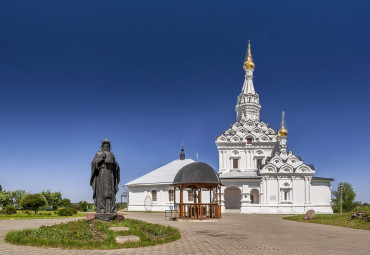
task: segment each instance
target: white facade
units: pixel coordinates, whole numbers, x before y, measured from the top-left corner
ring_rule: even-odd
[[[173,161],[138,178],[126,184],[129,189],[128,211],[162,211],[169,210],[174,203],[173,198],[169,193],[173,191],[173,186],[171,186],[176,175],[179,170],[186,165],[195,162],[191,159],[179,159]],[[178,190],[176,196],[179,197]]]
[[[182,158],[184,159],[175,160],[136,179],[126,184],[129,189],[128,210],[131,211],[162,211],[169,210],[171,206],[174,206],[173,186],[172,185],[174,179],[179,170],[186,165],[193,163],[195,160]],[[210,197],[214,199],[215,194],[211,194],[205,191],[202,194],[202,203],[210,203]],[[189,190],[185,190],[183,199],[184,203],[189,203],[193,202],[192,197],[193,192],[186,192]],[[180,191],[176,190],[176,198],[178,204],[180,197]]]
[[[248,58],[244,65],[246,73],[241,94],[237,97],[236,114],[237,122],[215,139],[219,154],[219,173],[223,186],[221,191],[222,213],[228,210],[239,211],[243,213],[286,214],[301,214],[313,208],[317,213],[332,213],[331,202],[331,181],[334,179],[314,177],[315,171],[313,165],[306,165],[301,158],[286,150],[287,131],[284,127],[284,121],[281,134],[271,128],[267,124],[260,121],[260,111],[259,96],[254,90],[253,79],[254,65],[249,47]]]
[[[331,206],[331,178],[314,177],[316,169],[311,165],[305,164],[301,157],[294,155],[291,151],[287,151],[287,131],[284,127],[284,119],[282,123],[282,129],[278,132],[260,120],[260,109],[259,96],[255,91],[253,81],[254,64],[249,46],[248,57],[244,65],[246,73],[242,91],[237,99],[236,112],[236,122],[216,139],[219,156],[219,176],[223,185],[221,189],[221,200],[222,212],[233,211],[244,213],[285,214],[301,214],[313,208],[317,213],[333,213]],[[126,184],[129,188],[129,194],[128,211],[162,211],[170,209],[174,202],[172,185],[174,178],[179,170],[186,165],[195,161],[186,158],[182,148],[179,160],[175,160],[153,171]],[[214,194],[209,194],[205,192],[202,199],[206,204]],[[185,194],[184,203],[191,202]],[[176,198],[181,197],[177,191]]]

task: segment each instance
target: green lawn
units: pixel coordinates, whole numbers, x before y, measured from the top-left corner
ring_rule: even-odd
[[[332,225],[360,229],[370,230],[370,222],[365,219],[356,219],[348,220],[353,212],[356,211],[366,211],[370,213],[370,208],[368,207],[366,208],[362,207],[356,209],[349,213],[341,213],[343,214],[338,213],[329,215],[327,214],[317,214],[314,220],[304,220],[304,215],[297,215],[285,217],[283,219],[303,222],[308,223],[312,223]]]
[[[131,219],[126,219],[120,222],[114,221],[106,222],[98,221],[94,221],[93,225],[89,225],[86,220],[82,220],[50,226],[43,226],[37,229],[31,229],[16,231],[12,231],[7,234],[5,240],[10,243],[14,244],[47,247],[58,247],[68,249],[76,248],[79,249],[112,249],[134,247],[150,246],[175,241],[181,237],[179,231],[174,228],[157,224],[153,224]],[[140,237],[140,242],[120,244],[116,243],[115,237],[119,235],[134,235]],[[108,229],[112,226],[121,226],[128,227],[129,231],[123,231],[115,232]]]
[[[86,217],[87,212],[80,212],[79,211],[77,215],[69,216],[58,216],[58,214],[56,214],[56,211],[40,211],[36,214],[32,211],[28,211],[19,210],[16,214],[8,215],[4,214],[0,214],[0,220],[8,220],[27,219],[38,219],[53,218],[57,218],[76,217]]]

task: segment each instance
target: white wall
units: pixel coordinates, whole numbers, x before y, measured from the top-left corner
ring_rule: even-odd
[[[173,201],[169,201],[169,196],[168,191],[174,188],[170,185],[150,185],[146,186],[129,186],[129,198],[128,211],[144,211],[146,210],[144,202],[147,196],[152,197],[152,190],[157,190],[157,201],[151,201],[151,211],[162,211],[169,210],[171,205],[173,207]]]
[[[314,204],[330,204],[331,200],[331,185],[329,180],[313,180],[311,183],[311,202]]]
[[[169,210],[170,206],[174,206],[174,201],[169,201],[169,195],[168,191],[173,190],[173,186],[169,185],[149,185],[145,186],[129,186],[129,196],[128,211],[146,211],[144,202],[147,196],[152,197],[152,190],[157,190],[157,201],[152,201],[151,206],[151,211],[162,211]],[[210,199],[210,195],[208,190],[202,190],[202,203],[209,203]],[[193,203],[193,201],[188,201],[188,194],[186,189],[183,193],[184,203]],[[177,188],[176,193],[176,203],[180,203],[180,192]],[[214,195],[212,192],[212,199]]]

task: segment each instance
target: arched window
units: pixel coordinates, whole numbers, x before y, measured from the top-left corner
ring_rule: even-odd
[[[233,159],[233,169],[238,169],[239,167],[239,159]]]
[[[168,195],[169,193],[169,201],[174,201],[174,190],[169,190]]]
[[[152,190],[152,201],[155,201],[153,202],[157,201],[157,191],[156,190]]]
[[[256,189],[252,189],[250,193],[250,199],[252,204],[259,204],[259,191]]]

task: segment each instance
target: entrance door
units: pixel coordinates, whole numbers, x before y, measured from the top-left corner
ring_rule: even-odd
[[[225,209],[239,209],[240,212],[241,204],[241,191],[238,187],[232,186],[227,188],[226,188],[224,192],[225,205]]]

